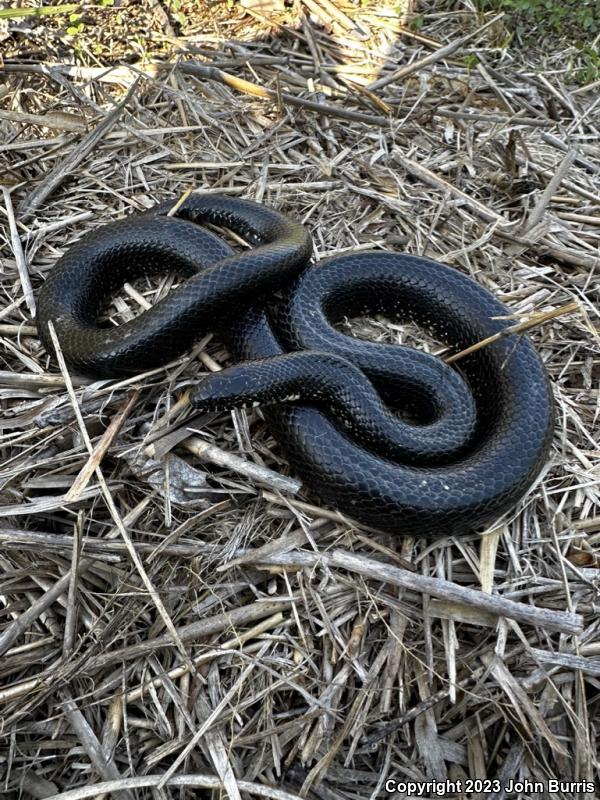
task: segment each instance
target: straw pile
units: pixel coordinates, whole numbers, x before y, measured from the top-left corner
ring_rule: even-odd
[[[380,3],[307,1],[289,6],[275,0],[258,5],[130,4],[91,8],[68,22],[65,15],[4,19],[0,87],[1,405],[1,496],[0,772],[4,797],[239,797],[348,799],[385,797],[386,781],[498,780],[472,797],[502,798],[510,779],[592,781],[598,773],[597,724],[600,705],[598,446],[593,433],[598,420],[599,116],[598,85],[576,85],[569,52],[547,53],[542,60],[506,46],[505,20],[475,15],[470,5],[421,4],[418,27]],[[362,248],[393,248],[440,259],[475,277],[509,306],[517,322],[558,308],[554,318],[529,332],[552,377],[558,410],[552,459],[540,482],[516,511],[490,529],[458,539],[401,540],[360,529],[303,493],[257,411],[194,420],[181,397],[199,374],[227,364],[227,354],[219,340],[209,337],[176,363],[129,381],[94,384],[62,371],[35,338],[35,292],[59,255],[84,231],[194,188],[256,199],[295,216],[310,227],[320,257]],[[106,310],[107,324],[123,322],[163,296],[177,276],[128,285]],[[412,329],[380,320],[354,320],[344,329],[356,335],[425,346]],[[551,797],[594,797],[584,792],[556,791]]]

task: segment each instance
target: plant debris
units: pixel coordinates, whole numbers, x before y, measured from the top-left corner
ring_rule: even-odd
[[[503,15],[474,13],[471,5],[421,3],[415,11],[381,3],[321,0],[234,3],[117,2],[34,15],[34,2],[3,12],[0,81],[0,347],[0,610],[0,775],[3,797],[242,798],[346,800],[385,797],[386,781],[498,780],[491,790],[470,796],[501,800],[509,780],[597,782],[600,705],[599,416],[600,114],[597,85],[576,85],[566,68],[569,52],[521,52],[508,46]],[[58,257],[84,232],[192,189],[252,198],[292,215],[311,229],[319,258],[362,249],[400,250],[445,261],[487,287],[506,304],[519,332],[526,328],[549,371],[556,399],[556,433],[549,467],[517,509],[485,531],[431,540],[398,538],[363,529],[304,493],[256,409],[194,418],[184,398],[199,376],[227,365],[229,354],[216,336],[208,336],[178,361],[127,380],[95,382],[66,373],[36,339],[35,294]],[[179,278],[167,275],[126,285],[105,310],[105,324],[120,324],[161,298]],[[406,324],[356,318],[342,327],[349,334],[441,351]],[[585,789],[522,797],[595,797]]]

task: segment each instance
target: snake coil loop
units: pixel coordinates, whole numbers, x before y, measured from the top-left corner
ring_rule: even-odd
[[[382,313],[394,319],[413,321],[458,351],[502,330],[508,310],[480,285],[456,270],[426,258],[386,252],[360,252],[310,265],[313,243],[302,225],[256,203],[214,195],[191,195],[172,217],[167,203],[103,227],[79,240],[57,263],[42,288],[39,301],[40,337],[50,351],[49,320],[54,324],[67,363],[77,371],[97,376],[122,376],[159,366],[184,352],[201,334],[218,327],[224,332],[239,363],[200,382],[190,397],[196,408],[219,410],[246,404],[263,404],[265,416],[293,469],[321,499],[362,523],[388,532],[438,535],[464,531],[492,520],[515,504],[537,477],[547,457],[553,426],[553,397],[542,362],[527,339],[511,334],[461,360],[459,370],[428,354],[402,346],[360,341],[341,333],[333,326],[346,316]],[[176,270],[189,277],[178,288],[138,318],[112,329],[99,328],[96,319],[102,301],[121,284],[143,274]],[[229,228],[254,246],[236,255],[222,239],[200,226],[204,222]]]

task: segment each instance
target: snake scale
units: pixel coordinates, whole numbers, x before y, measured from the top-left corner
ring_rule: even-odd
[[[52,353],[48,324],[52,320],[69,368],[98,378],[126,376],[162,365],[186,351],[206,331],[221,330],[237,364],[202,379],[191,393],[191,403],[200,410],[215,411],[261,403],[267,422],[295,472],[319,498],[361,523],[390,533],[441,535],[464,532],[489,522],[512,507],[525,494],[546,461],[553,427],[553,398],[545,370],[531,343],[524,336],[507,335],[451,366],[427,353],[403,346],[360,340],[341,333],[334,325],[349,316],[383,314],[394,320],[412,321],[458,352],[505,328],[508,309],[471,278],[428,258],[381,251],[351,253],[312,264],[312,241],[304,226],[258,203],[212,194],[193,194],[170,216],[170,202],[99,228],[75,243],[55,265],[39,293],[39,331],[44,346]],[[101,305],[117,288],[139,276],[169,271],[182,273],[187,279],[149,310],[121,326],[105,329],[96,322]],[[221,226],[244,238],[252,247],[237,253],[204,224]]]

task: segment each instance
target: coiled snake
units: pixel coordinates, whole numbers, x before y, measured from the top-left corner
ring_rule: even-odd
[[[201,335],[216,328],[223,330],[238,364],[202,379],[190,397],[198,409],[219,410],[252,403],[264,403],[266,419],[293,469],[320,498],[359,522],[387,532],[438,534],[460,532],[490,521],[510,508],[532,484],[546,459],[552,432],[553,404],[545,369],[529,341],[511,334],[463,359],[457,369],[428,354],[408,347],[356,340],[333,327],[346,316],[382,313],[394,319],[409,319],[458,351],[503,329],[508,310],[479,284],[453,269],[424,257],[384,252],[359,252],[311,265],[312,244],[305,227],[257,203],[215,195],[191,195],[171,217],[168,203],[108,225],[83,237],[56,264],[39,293],[39,331],[45,347],[52,352],[48,323],[52,319],[67,363],[77,372],[98,376],[124,376],[159,366],[184,352]],[[117,328],[100,328],[96,321],[101,304],[120,285],[140,275],[174,270],[189,277],[150,310]],[[199,223],[221,225],[244,237],[253,248],[237,254],[220,238]]]

